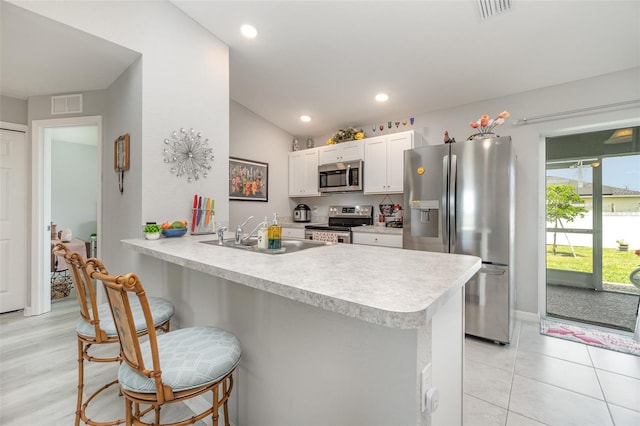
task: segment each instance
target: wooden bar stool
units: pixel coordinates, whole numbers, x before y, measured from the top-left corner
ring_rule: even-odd
[[[118,343],[118,336],[108,303],[98,305],[95,290],[91,279],[86,270],[86,262],[79,253],[70,251],[65,244],[59,243],[52,250],[54,255],[63,257],[68,265],[70,274],[75,288],[81,316],[76,327],[78,354],[78,387],[75,426],[79,425],[81,420],[86,424],[100,426],[117,425],[125,422],[125,418],[107,422],[100,422],[89,419],[86,414],[86,410],[90,402],[99,394],[114,384],[119,383],[117,379],[101,387],[93,393],[83,402],[84,377],[84,361],[104,363],[115,362],[121,362],[122,358],[121,354],[111,357],[99,357],[93,356],[88,352],[92,345]],[[151,313],[151,327],[155,333],[156,329],[166,332],[170,330],[170,321],[174,313],[174,306],[170,301],[152,296],[149,300],[149,309]],[[139,304],[136,300],[131,306],[134,317],[133,323],[137,336],[144,336],[149,332],[148,324]]]
[[[103,282],[117,329],[121,350],[124,360],[119,369],[118,377],[121,389],[126,399],[126,425],[161,425],[160,410],[164,404],[180,402],[211,392],[213,396],[211,408],[184,420],[163,425],[168,426],[180,426],[192,424],[211,415],[214,426],[218,426],[219,408],[223,407],[226,426],[230,424],[227,403],[233,387],[233,374],[240,360],[241,350],[238,338],[223,329],[212,327],[192,327],[157,335],[153,327],[149,327],[148,340],[141,343],[136,331],[134,315],[134,302],[138,302],[148,324],[152,324],[152,315],[144,288],[136,275],[132,273],[122,276],[110,276],[98,259],[88,259],[87,269],[91,277]],[[142,420],[145,412],[140,412],[140,405],[150,405],[155,411],[154,423],[148,423]]]

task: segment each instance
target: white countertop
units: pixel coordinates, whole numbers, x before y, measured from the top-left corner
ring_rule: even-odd
[[[277,255],[253,252],[198,242],[215,239],[215,235],[187,236],[176,238],[162,238],[158,240],[132,239],[122,241],[123,245],[140,253],[300,302],[372,323],[394,328],[411,329],[427,325],[428,321],[456,290],[465,284],[480,267],[480,259],[472,256],[425,252],[359,245],[337,244]]]

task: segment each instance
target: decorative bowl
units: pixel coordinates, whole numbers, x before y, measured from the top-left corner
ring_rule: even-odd
[[[187,233],[187,228],[176,228],[174,229],[166,229],[162,230],[162,234],[166,237],[180,237]]]

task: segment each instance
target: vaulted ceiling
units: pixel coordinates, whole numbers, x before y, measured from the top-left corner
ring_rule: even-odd
[[[174,4],[230,47],[230,92],[232,99],[296,136],[318,136],[347,125],[373,122],[389,116],[412,115],[601,75],[640,66],[640,1],[549,1],[511,0],[512,9],[486,19],[481,18],[477,0],[427,1],[194,1],[173,0]],[[30,13],[2,1],[2,93],[14,97],[106,88],[137,57],[137,53]],[[258,28],[259,36],[251,41],[242,37],[238,27],[248,22]],[[383,104],[374,101],[375,93],[387,92],[390,100]],[[312,117],[311,123],[301,123],[298,117],[304,113]]]

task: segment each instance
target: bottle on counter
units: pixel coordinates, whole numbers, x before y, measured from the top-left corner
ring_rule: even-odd
[[[274,212],[274,218],[272,223],[268,229],[268,249],[281,249],[281,244],[282,226],[277,224],[277,216]]]
[[[267,249],[269,246],[269,241],[268,243],[269,238],[268,234],[269,228],[269,224],[267,216],[266,218],[265,216],[264,221],[258,231],[258,248],[263,249]]]

